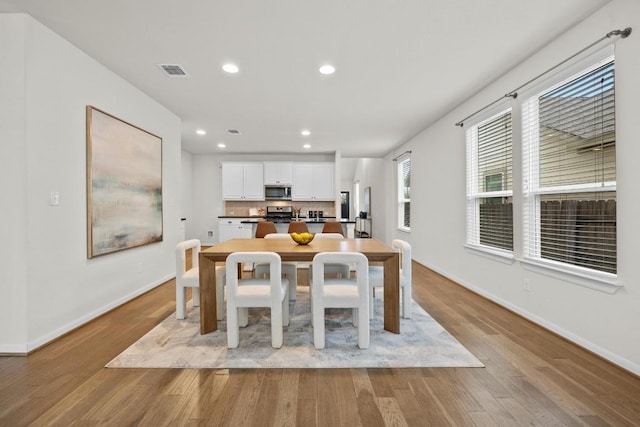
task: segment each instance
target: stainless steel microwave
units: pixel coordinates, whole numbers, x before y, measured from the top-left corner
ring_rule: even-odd
[[[266,185],[265,188],[265,199],[270,200],[291,200],[291,186],[273,185]]]

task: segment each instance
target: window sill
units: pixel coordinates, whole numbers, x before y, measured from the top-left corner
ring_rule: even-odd
[[[489,248],[488,247],[465,244],[465,248],[468,252],[496,261],[506,264],[513,264],[514,260],[514,257],[512,252]]]
[[[398,227],[397,230],[401,232],[408,233],[410,233],[410,228],[404,227]]]
[[[525,258],[520,261],[525,269],[568,282],[599,291],[610,294],[615,294],[623,285],[617,281],[617,275],[606,273],[599,273],[577,267],[568,266],[564,264],[543,260]]]

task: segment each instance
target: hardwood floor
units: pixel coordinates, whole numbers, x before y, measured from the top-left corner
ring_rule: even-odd
[[[42,425],[141,425],[310,426],[453,425],[457,426],[580,425],[640,426],[640,379],[414,263],[414,299],[485,364],[486,368],[374,369],[271,369],[267,370],[105,369],[105,364],[175,310],[174,281],[169,282],[100,318],[26,357],[0,357],[0,426]]]

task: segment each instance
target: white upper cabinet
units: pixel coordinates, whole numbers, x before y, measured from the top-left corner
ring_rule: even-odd
[[[264,184],[263,177],[264,179],[263,164],[259,163],[252,163],[248,164],[245,164],[244,173],[244,189],[245,199],[250,200],[265,200],[264,189]]]
[[[331,163],[293,163],[293,170],[292,200],[324,200],[331,201],[335,199],[334,178],[334,165]]]
[[[331,201],[335,199],[334,170],[334,165],[330,163],[322,163],[314,166],[314,194],[316,200],[327,200]]]
[[[296,163],[293,167],[292,200],[313,200],[313,169],[310,164]]]
[[[222,187],[223,199],[228,200],[264,200],[264,172],[263,163],[222,163]]]
[[[291,185],[293,181],[293,164],[289,162],[264,162],[264,185]]]
[[[237,163],[222,163],[222,192],[224,200],[242,200],[244,196],[244,165]]]

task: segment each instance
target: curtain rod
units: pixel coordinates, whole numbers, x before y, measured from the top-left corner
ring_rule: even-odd
[[[408,150],[404,152],[392,159],[392,161],[396,161],[401,157],[406,154],[410,154],[413,152],[410,150]]]
[[[499,98],[483,107],[459,121],[455,123],[455,126],[463,127],[465,121],[475,116],[479,113],[491,107],[506,98],[511,98],[515,99],[518,95],[517,91],[521,89],[564,64],[604,40],[616,36],[620,36],[622,39],[628,37],[632,31],[632,27],[628,27],[623,30],[614,30],[609,32],[605,35],[581,50],[572,55],[561,62],[550,68]]]

